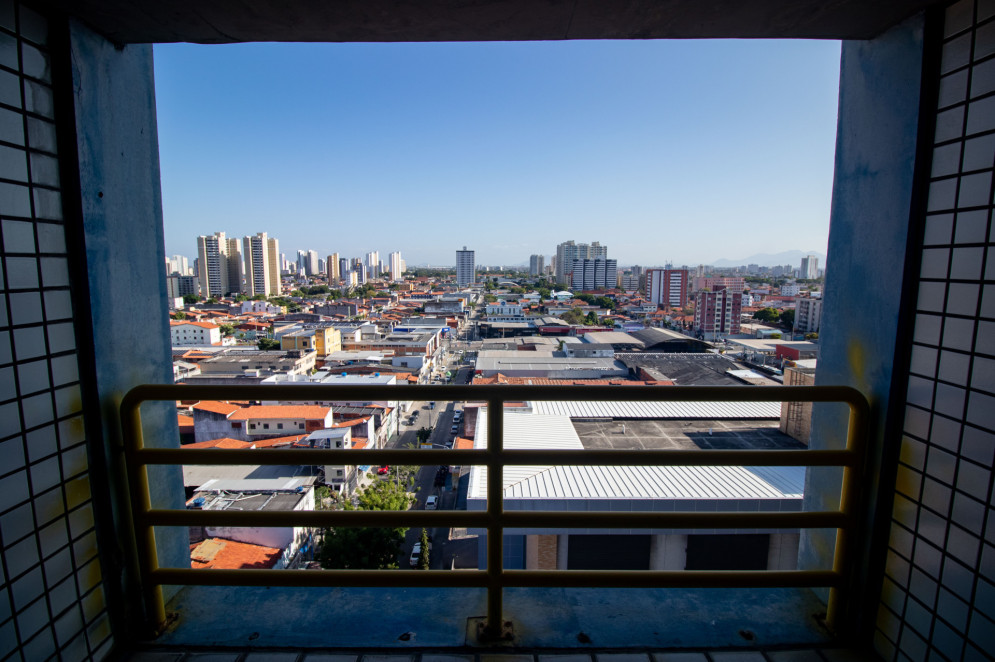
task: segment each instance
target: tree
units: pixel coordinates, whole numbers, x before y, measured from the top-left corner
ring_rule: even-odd
[[[788,329],[795,325],[795,308],[789,308],[789,309],[781,311],[780,321],[783,326]]]
[[[432,433],[433,428],[429,427],[421,427],[416,433],[416,437],[419,443],[426,443],[429,439]]]
[[[780,315],[780,314],[774,307],[766,307],[755,312],[752,319],[757,319],[763,322],[772,323],[777,321]]]
[[[263,294],[257,294],[252,297],[251,300],[256,301],[265,301],[267,297]]]
[[[814,332],[810,332],[805,334],[804,339],[810,341],[816,340],[819,338],[819,334]]]
[[[200,301],[200,297],[195,294],[183,294],[183,303],[187,304],[188,306],[196,303]]]
[[[586,325],[595,326],[599,324],[599,320],[597,314],[593,311],[589,311],[585,318],[584,324]]]
[[[244,294],[240,293],[235,297],[234,301],[237,303],[248,300],[249,297]]]
[[[569,324],[578,326],[585,324],[586,317],[579,307],[576,307],[560,315],[561,319],[562,319]]]
[[[324,531],[319,557],[322,568],[368,569],[397,568],[396,558],[403,544],[406,528],[340,527]],[[370,486],[359,495],[358,510],[407,510],[413,498],[404,488],[392,481],[379,481]],[[346,502],[345,509],[352,509],[352,505]]]
[[[177,311],[171,315],[171,318],[177,320],[182,320],[186,318],[186,314],[182,311]]]
[[[276,350],[280,349],[280,341],[263,337],[258,339],[257,344],[258,349],[263,351],[270,350]]]
[[[429,556],[430,552],[427,528],[423,527],[421,531],[420,541],[421,545],[421,552],[418,564],[418,569],[422,570],[426,570],[430,569],[430,561]]]
[[[318,557],[321,567],[333,569],[390,569],[397,568],[397,558],[404,541],[404,529],[384,528],[338,527],[324,531]]]
[[[224,337],[228,337],[234,334],[234,326],[231,324],[220,324],[219,328],[221,332]]]
[[[496,296],[492,294],[486,294],[484,298],[485,302],[490,303],[496,302],[498,300],[497,296]]]
[[[614,300],[608,297],[604,296],[599,296],[595,298],[594,303],[595,303],[602,308],[610,310],[614,310],[616,304]]]
[[[212,296],[205,301],[206,304],[215,304],[219,303],[217,298]]]

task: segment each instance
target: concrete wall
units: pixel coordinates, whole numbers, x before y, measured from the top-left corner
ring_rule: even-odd
[[[78,22],[70,23],[72,73],[86,266],[93,328],[97,393],[107,449],[116,448],[121,441],[117,407],[123,394],[138,384],[172,382],[172,370],[164,269],[164,249],[152,55],[152,46],[116,46]],[[147,446],[179,447],[175,407],[169,404],[143,406],[144,440]],[[152,505],[159,508],[184,507],[181,467],[157,467],[150,470]],[[184,534],[158,538],[159,561],[162,566],[187,566],[189,552]],[[127,544],[128,525],[117,506],[126,500],[113,500],[122,544]],[[122,549],[102,551],[124,559]],[[144,339],[140,349],[134,338]],[[114,581],[127,581],[123,574]]]
[[[879,468],[872,465],[882,457],[886,413],[890,404],[899,320],[913,187],[923,46],[923,17],[919,14],[870,41],[844,42],[842,49],[838,127],[822,331],[820,335],[821,355],[816,376],[816,385],[851,385],[866,395],[872,406],[871,459],[865,490],[873,508]],[[811,449],[839,449],[845,446],[847,430],[847,408],[839,404],[817,405],[813,407]],[[823,468],[809,470],[805,492],[805,510],[831,510],[839,508],[841,469]],[[799,564],[801,568],[831,568],[836,534],[816,529],[802,534]],[[854,292],[861,292],[860,315],[851,314]],[[854,584],[866,586],[867,578],[857,578]],[[859,537],[870,540],[870,533]]]
[[[769,535],[767,570],[795,570],[798,566],[798,553],[800,538],[800,533],[782,533]]]

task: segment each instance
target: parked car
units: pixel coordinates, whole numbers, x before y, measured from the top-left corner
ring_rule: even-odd
[[[462,411],[456,411],[454,414],[453,418],[454,422],[458,424],[462,419],[463,415]]]
[[[438,503],[438,497],[434,495],[427,497],[425,504],[425,510],[432,510],[437,509]]]
[[[380,467],[379,467],[377,471],[378,475],[384,475],[388,474],[390,470],[390,466],[389,465],[385,465]]]
[[[411,554],[409,558],[409,564],[413,567],[417,566],[421,555],[421,542],[416,542],[413,547]],[[428,550],[431,554],[432,544],[433,543],[429,542]]]

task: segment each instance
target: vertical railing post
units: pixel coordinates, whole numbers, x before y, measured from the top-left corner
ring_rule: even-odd
[[[489,517],[487,547],[487,573],[488,577],[486,634],[490,638],[496,639],[501,636],[503,620],[503,460],[503,400],[494,398],[488,400],[487,428],[488,434],[487,485],[487,506]]]
[[[162,586],[151,581],[151,572],[158,569],[158,559],[154,527],[149,524],[146,516],[151,507],[151,502],[147,467],[138,460],[136,452],[144,446],[140,411],[141,401],[126,400],[121,404],[122,422],[122,434],[125,447],[125,461],[131,500],[132,516],[136,526],[135,534],[136,550],[133,556],[137,561],[137,568],[145,601],[146,618],[150,621],[150,628],[155,635],[161,632],[166,622],[166,616]]]
[[[848,611],[848,603],[853,593],[851,583],[853,579],[851,566],[854,555],[853,545],[858,541],[854,529],[857,525],[856,509],[859,504],[863,462],[866,451],[866,439],[868,416],[866,402],[849,402],[850,414],[848,422],[847,441],[846,449],[855,460],[852,464],[844,466],[843,470],[839,509],[846,521],[846,526],[837,529],[833,568],[834,572],[843,578],[840,586],[830,588],[827,606],[826,626],[836,635],[844,637],[852,633],[847,631],[849,625],[843,622],[844,616]]]

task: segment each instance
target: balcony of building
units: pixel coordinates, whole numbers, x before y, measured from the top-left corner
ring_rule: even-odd
[[[502,604],[523,655],[632,653],[634,660],[665,653],[777,660],[800,648],[831,660],[839,646],[886,659],[986,659],[995,643],[995,511],[993,505],[995,323],[991,217],[995,140],[995,8],[984,2],[693,3],[501,2],[404,4],[387,0],[370,4],[270,3],[161,4],[144,2],[0,2],[0,212],[3,270],[0,328],[0,655],[16,659],[102,659],[144,649],[166,656],[209,653],[270,657],[333,650],[428,658],[437,653],[484,656],[503,649],[499,641],[476,641],[472,621],[488,615],[487,589],[426,577],[418,587],[364,588],[344,576],[317,587],[192,586],[179,589],[163,576],[163,610],[179,616],[156,637],[155,582],[138,565],[134,496],[126,479],[120,400],[137,385],[171,383],[152,59],[153,42],[472,40],[755,37],[844,39],[828,277],[816,385],[853,387],[869,401],[866,460],[846,577],[811,587],[629,587],[507,586]],[[839,505],[840,468],[814,465],[806,474],[805,511],[831,511]],[[846,412],[816,405],[812,422],[812,450],[837,452],[846,447]],[[836,520],[801,544],[797,567],[825,573],[835,559]],[[176,447],[176,420],[167,407],[145,406],[142,433],[148,447]],[[154,471],[147,498],[156,509],[183,509],[176,467]],[[156,538],[157,564],[184,568],[190,553],[182,535],[164,533]],[[828,628],[821,619],[831,584],[845,582],[847,610]],[[861,296],[861,316],[852,314],[853,296]],[[467,398],[457,389],[437,397]]]

